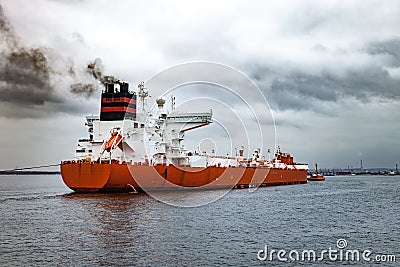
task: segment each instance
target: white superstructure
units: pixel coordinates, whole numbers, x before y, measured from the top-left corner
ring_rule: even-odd
[[[307,164],[296,164],[281,159],[286,158],[292,159],[289,155],[278,151],[275,158],[268,160],[262,158],[259,150],[254,152],[252,159],[243,158],[243,148],[239,150],[239,154],[234,156],[220,156],[205,153],[186,151],[183,143],[186,132],[212,123],[212,110],[195,113],[185,113],[175,110],[175,97],[171,99],[171,111],[168,111],[165,107],[167,101],[162,97],[157,98],[154,109],[147,108],[148,92],[143,83],[139,84],[138,95],[140,99],[140,111],[137,112],[136,94],[128,91],[128,84],[119,82],[121,86],[114,87],[114,84],[108,84],[102,94],[101,116],[86,116],[86,124],[89,134],[89,138],[79,140],[75,156],[76,160],[96,161],[108,161],[115,160],[121,162],[125,161],[137,165],[155,165],[162,164],[180,166],[205,167],[210,166],[231,167],[257,167],[303,169],[309,169]],[[121,115],[121,111],[129,111],[129,116]]]

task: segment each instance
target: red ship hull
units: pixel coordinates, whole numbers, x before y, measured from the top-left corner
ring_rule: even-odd
[[[310,180],[308,181],[325,181],[325,179],[323,175],[318,174],[316,175],[312,175],[306,179]]]
[[[146,191],[150,190],[159,191],[174,190],[180,185],[179,189],[208,189],[231,188],[246,188],[250,187],[283,185],[307,183],[307,170],[287,169],[278,168],[230,167],[231,168],[211,166],[206,168],[190,167],[176,167],[172,165],[160,165],[154,166],[136,165],[132,165],[124,163],[106,163],[102,164],[90,162],[63,162],[61,165],[61,174],[65,184],[71,189],[76,192],[82,193],[97,192],[127,192],[135,190],[140,191]]]

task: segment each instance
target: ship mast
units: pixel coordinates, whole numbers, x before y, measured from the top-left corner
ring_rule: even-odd
[[[148,90],[147,92],[147,88],[145,88],[144,83],[145,82],[140,82],[142,83],[139,83],[138,87],[139,91],[138,94],[141,100],[142,105],[142,109],[143,113],[145,113],[146,99],[149,95]]]
[[[175,100],[176,100],[175,96],[171,95],[171,111],[173,112],[175,109]]]

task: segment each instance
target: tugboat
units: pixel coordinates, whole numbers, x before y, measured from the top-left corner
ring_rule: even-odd
[[[316,162],[315,167],[315,173],[314,173],[307,178],[307,180],[312,181],[323,181],[325,180],[324,176],[318,173],[318,166]]]

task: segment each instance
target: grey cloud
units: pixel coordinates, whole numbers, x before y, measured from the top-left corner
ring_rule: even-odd
[[[266,95],[272,107],[282,110],[292,109],[295,110],[303,110],[317,108],[312,102],[317,101],[336,102],[348,97],[354,97],[360,101],[367,102],[377,98],[390,99],[400,99],[400,81],[390,75],[386,68],[388,65],[386,59],[379,60],[377,59],[368,63],[340,68],[340,62],[338,59],[338,68],[327,69],[322,67],[318,72],[318,66],[314,66],[315,70],[313,74],[302,70],[300,67],[289,67],[289,70],[283,70],[271,65],[253,65],[250,69],[250,75],[257,83]],[[386,42],[375,42],[369,45],[368,56],[380,54],[390,55],[392,59],[391,63],[397,62],[400,58],[400,39],[394,39]],[[345,52],[350,55],[351,51]]]
[[[366,50],[369,54],[374,55],[388,56],[388,64],[393,67],[400,67],[400,39],[389,39],[391,40],[382,41],[378,41],[368,44]]]
[[[275,118],[275,122],[274,120],[275,126],[280,127],[289,127],[293,129],[296,129],[303,130],[307,128],[307,124],[306,126],[302,121],[294,121],[289,119]]]
[[[311,6],[307,4],[306,7],[303,7],[302,10],[297,10],[297,12],[288,17],[290,17],[283,26],[283,30],[287,32],[296,33],[304,33],[309,34],[313,32],[322,28],[328,24],[332,18],[337,16],[333,10],[324,10],[315,6],[316,5],[311,5]]]
[[[76,32],[72,34],[73,39],[78,42],[84,45],[85,43],[85,41],[82,35]]]
[[[300,72],[290,73],[280,78],[275,78],[272,82],[270,86],[266,91],[269,99],[272,101],[272,105],[281,109],[310,109],[309,102],[316,101],[330,101],[334,102],[346,97],[354,97],[362,101],[369,101],[371,97],[396,98],[400,98],[399,83],[388,75],[387,71],[380,68],[369,67],[365,69],[349,71],[343,78],[333,73],[324,72],[319,75],[312,75]]]
[[[14,103],[5,102],[1,103],[0,108],[0,118],[3,117],[9,119],[35,119],[48,118],[56,114],[60,115],[71,114],[88,114],[92,113],[97,110],[97,100],[95,104],[93,101],[89,102],[84,99],[75,99],[75,101],[53,102],[47,102],[41,105],[27,105],[21,104],[17,105]]]
[[[56,2],[57,2],[65,4],[74,4],[78,2],[79,4],[79,2],[83,2],[86,0],[51,0],[49,1]]]

